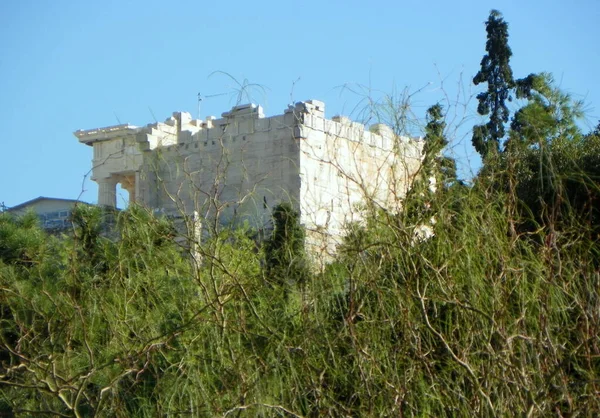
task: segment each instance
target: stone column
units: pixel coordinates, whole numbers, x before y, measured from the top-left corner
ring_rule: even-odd
[[[98,205],[102,206],[106,206],[116,208],[116,180],[111,177],[106,178],[101,178],[97,180],[99,188],[98,193]]]
[[[134,175],[134,202],[138,203],[139,199],[139,203],[143,203],[142,195],[140,190],[141,186],[140,177],[140,172],[136,171]]]

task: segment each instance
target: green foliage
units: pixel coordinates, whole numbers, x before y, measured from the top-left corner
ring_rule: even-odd
[[[27,267],[20,268],[20,259],[3,259],[0,265],[2,320],[2,394],[6,404],[17,414],[26,415],[35,411],[50,414],[90,415],[94,410],[105,415],[129,416],[140,406],[122,402],[148,392],[147,382],[156,379],[161,355],[187,317],[191,316],[193,285],[189,278],[189,265],[182,258],[177,248],[160,233],[160,238],[167,243],[160,247],[152,235],[156,221],[145,225],[141,219],[132,219],[141,211],[134,208],[122,215],[121,226],[123,232],[139,231],[134,242],[126,238],[114,242],[103,237],[100,222],[102,210],[81,207],[74,214],[74,233],[60,240],[46,235],[38,229],[29,227],[19,220],[12,220],[17,235],[35,234],[38,241],[30,242],[23,251],[32,259]],[[2,238],[2,245],[14,252],[20,249],[20,241]],[[155,356],[159,363],[149,363]]]
[[[489,115],[489,120],[486,124],[474,126],[473,130],[472,143],[476,151],[485,159],[491,156],[497,155],[501,148],[501,142],[505,135],[505,124],[509,121],[510,113],[507,103],[513,99],[513,95],[518,98],[528,98],[531,94],[537,77],[534,73],[522,79],[515,80],[510,65],[510,60],[512,52],[508,43],[508,24],[504,20],[501,13],[496,10],[492,10],[486,23],[487,40],[486,45],[486,55],[482,58],[480,70],[472,80],[475,85],[487,82],[487,90],[477,95],[478,103],[477,111],[481,116]]]
[[[42,233],[38,225],[38,219],[34,212],[30,212],[22,217],[16,217],[8,212],[4,212],[0,214],[0,260],[7,263],[11,263],[22,266],[30,265],[35,255],[42,251],[44,242]]]
[[[487,54],[482,58],[480,71],[476,74],[473,80],[473,84],[487,83],[487,91],[479,93],[477,97],[479,103],[477,112],[481,115],[490,115],[488,124],[474,127],[473,145],[482,157],[486,157],[491,153],[500,151],[500,140],[504,137],[505,131],[504,124],[508,122],[510,113],[506,104],[510,96],[510,92],[514,85],[513,73],[509,63],[512,52],[508,44],[508,25],[504,20],[501,13],[496,10],[492,10],[486,23],[487,40],[486,47]]]
[[[434,183],[435,188],[447,188],[457,181],[456,170],[456,163],[453,159],[444,155],[443,152],[448,145],[448,141],[445,135],[446,124],[444,120],[443,108],[441,104],[437,103],[429,108],[427,112],[427,123],[425,127],[425,143],[423,151],[424,156],[422,166],[420,173],[420,178]]]
[[[593,234],[599,230],[598,207],[598,165],[600,161],[598,154],[598,136],[592,133],[583,136],[577,124],[582,115],[582,103],[572,100],[569,95],[556,88],[550,75],[542,74],[535,79],[533,92],[527,104],[516,113],[512,122],[510,136],[501,164],[503,172],[497,177],[496,182],[501,185],[515,197],[524,230],[534,231],[539,228],[568,229],[572,226],[574,220],[586,219],[588,223],[587,230]]]
[[[430,107],[427,112],[427,123],[425,127],[425,132],[422,165],[406,197],[402,213],[396,221],[413,229],[412,235],[420,239],[427,235],[426,230],[431,230],[431,223],[435,221],[438,209],[439,203],[452,187],[457,187],[456,168],[455,161],[451,158],[444,155],[443,151],[448,143],[444,131],[446,127],[442,107],[439,103]]]
[[[304,247],[305,235],[304,231],[299,222],[299,216],[289,203],[282,203],[273,208],[273,230],[271,238],[265,242],[265,259],[267,274],[271,280],[279,285],[284,285],[305,284],[309,273],[305,251]]]
[[[0,263],[0,394],[4,413],[17,415],[114,416],[391,416],[596,415],[600,410],[598,392],[600,347],[599,248],[588,218],[577,217],[533,231],[508,233],[522,215],[509,207],[511,189],[480,181],[471,188],[455,182],[428,197],[436,221],[431,226],[435,235],[425,240],[414,240],[414,226],[401,215],[380,211],[367,214],[364,223],[351,226],[336,258],[320,273],[306,271],[301,288],[291,285],[289,272],[267,256],[290,244],[289,254],[301,254],[301,246],[288,241],[303,237],[296,215],[283,206],[277,213],[269,251],[261,252],[248,229],[223,230],[190,248],[181,247],[170,223],[134,206],[118,215],[113,238],[97,225],[103,213],[85,209],[75,221],[73,234],[59,239],[45,235],[32,221],[0,217],[3,257]],[[596,170],[600,139],[593,132],[568,147],[568,154],[576,156],[581,166]],[[423,196],[410,194],[406,207],[422,205]],[[432,116],[429,128],[433,135],[440,126]],[[566,200],[565,188],[556,188],[556,196]],[[591,170],[587,185],[599,183]]]
[[[532,78],[532,87],[527,104],[515,113],[511,126],[510,141],[517,141],[526,145],[537,145],[541,147],[552,142],[556,139],[565,138],[571,141],[577,140],[580,135],[576,122],[583,116],[582,110],[583,104],[572,100],[570,96],[554,86],[554,81],[551,75],[547,73],[543,73]]]

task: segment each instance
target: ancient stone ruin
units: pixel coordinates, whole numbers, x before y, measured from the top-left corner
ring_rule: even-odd
[[[291,202],[300,215],[300,219],[307,231],[307,243],[315,255],[333,253],[346,224],[361,219],[361,207],[376,205],[394,210],[400,207],[401,201],[421,163],[423,144],[421,140],[398,136],[387,126],[378,123],[369,129],[344,117],[325,118],[323,101],[309,100],[288,107],[282,115],[265,117],[261,107],[252,104],[233,107],[219,119],[194,120],[188,112],[177,112],[164,122],[138,127],[126,124],[74,132],[80,142],[93,147],[93,180],[99,184],[98,204],[115,208],[117,183],[129,193],[129,200],[174,218],[195,222],[211,220],[217,225],[228,225],[246,222],[259,230],[269,229],[272,207],[283,201]]]

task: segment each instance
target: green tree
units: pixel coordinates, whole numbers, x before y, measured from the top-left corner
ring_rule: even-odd
[[[508,25],[504,20],[501,13],[496,10],[492,10],[486,23],[487,40],[486,45],[487,54],[482,58],[481,68],[473,80],[473,84],[487,83],[487,90],[478,94],[478,113],[483,116],[490,114],[487,124],[475,126],[472,139],[473,145],[478,153],[485,159],[492,152],[498,152],[500,148],[500,142],[505,133],[504,125],[509,119],[509,110],[506,103],[509,99],[511,90],[515,84],[511,67],[509,62],[512,52],[508,44]]]
[[[527,229],[536,229],[540,224],[555,227],[574,216],[581,217],[585,213],[589,214],[594,205],[589,206],[597,188],[594,163],[589,163],[589,158],[597,149],[594,133],[584,136],[577,123],[583,116],[582,103],[574,100],[567,94],[556,87],[550,74],[542,73],[533,79],[533,89],[527,103],[514,114],[504,156],[506,171],[502,181],[509,181],[521,206],[521,215],[526,222]]]
[[[405,200],[402,217],[405,224],[415,226],[430,223],[435,214],[436,209],[434,205],[436,198],[456,181],[456,167],[453,159],[444,155],[443,150],[448,144],[444,131],[446,127],[442,105],[438,103],[430,107],[427,111],[423,152],[423,159],[420,170]]]
[[[562,91],[556,87],[552,75],[548,73],[542,73],[531,77],[531,90],[528,96],[528,102],[516,112],[511,123],[510,141],[516,141],[526,146],[542,147],[551,143],[560,138],[575,142],[582,135],[576,122],[583,117],[583,103],[572,99],[570,95]]]
[[[26,267],[30,266],[34,257],[41,251],[44,246],[45,240],[45,235],[39,227],[39,220],[37,216],[34,212],[29,212],[22,217],[18,217],[8,212],[4,212],[0,214],[0,261]]]
[[[456,180],[456,165],[454,159],[443,154],[444,149],[448,146],[448,141],[445,135],[446,124],[444,120],[443,106],[438,103],[429,108],[427,112],[427,124],[425,128],[425,138],[423,167],[427,176],[435,178],[436,184],[440,187],[444,187]]]
[[[478,105],[477,112],[483,116],[489,115],[489,121],[482,125],[476,125],[473,129],[472,143],[474,147],[484,160],[490,155],[497,154],[500,150],[501,142],[505,135],[505,124],[509,121],[510,111],[507,105],[513,98],[513,93],[516,98],[526,98],[530,97],[536,75],[532,74],[524,78],[515,80],[510,65],[510,60],[512,52],[508,43],[508,24],[504,20],[501,13],[496,10],[492,10],[486,23],[487,40],[486,45],[486,52],[481,61],[481,68],[472,80],[475,85],[487,82],[487,90],[477,94]]]
[[[22,416],[40,415],[53,416],[119,416],[160,415],[161,401],[170,391],[159,383],[175,377],[165,373],[179,344],[179,338],[189,326],[189,320],[198,305],[197,288],[190,279],[189,264],[177,246],[165,231],[169,230],[164,224],[139,208],[133,207],[119,215],[119,239],[110,240],[102,236],[101,209],[84,208],[75,212],[73,234],[58,238],[48,235],[28,218],[14,220],[3,213],[0,222],[0,247],[6,250],[0,258],[0,324],[3,331],[0,335],[0,410]]]
[[[309,269],[305,249],[305,233],[299,221],[299,215],[288,202],[277,205],[273,210],[273,231],[271,237],[265,243],[265,247],[266,268],[269,278],[280,285],[289,284],[302,284],[306,282],[309,273]]]

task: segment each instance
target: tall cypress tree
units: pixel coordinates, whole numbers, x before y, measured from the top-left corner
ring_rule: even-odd
[[[430,223],[437,209],[432,206],[440,192],[447,190],[450,185],[456,181],[456,168],[454,159],[444,155],[443,150],[449,144],[444,133],[446,126],[444,119],[444,110],[441,104],[437,103],[427,110],[422,164],[419,173],[407,195],[404,204],[404,222],[410,225],[421,225]]]
[[[492,10],[486,23],[487,38],[486,49],[487,54],[482,58],[480,70],[475,76],[472,82],[476,85],[486,82],[488,87],[486,91],[480,93],[476,96],[479,102],[477,111],[481,115],[489,115],[489,121],[483,125],[474,126],[472,142],[476,150],[484,159],[492,152],[498,152],[500,148],[500,141],[505,135],[504,124],[508,122],[509,112],[505,102],[510,100],[511,89],[515,87],[512,70],[509,63],[512,52],[508,44],[508,25],[504,20],[501,13],[496,10]]]
[[[425,128],[425,141],[424,150],[425,156],[424,165],[430,166],[425,170],[434,170],[429,175],[433,174],[443,187],[456,179],[456,167],[454,159],[442,154],[448,143],[444,133],[446,126],[444,121],[443,106],[438,103],[427,109],[427,124]]]
[[[300,224],[299,215],[292,207],[289,203],[285,202],[276,206],[273,210],[273,230],[271,238],[265,242],[266,270],[272,281],[281,285],[285,285],[302,284],[306,282],[309,272],[306,256],[304,243],[305,237],[305,232]]]

